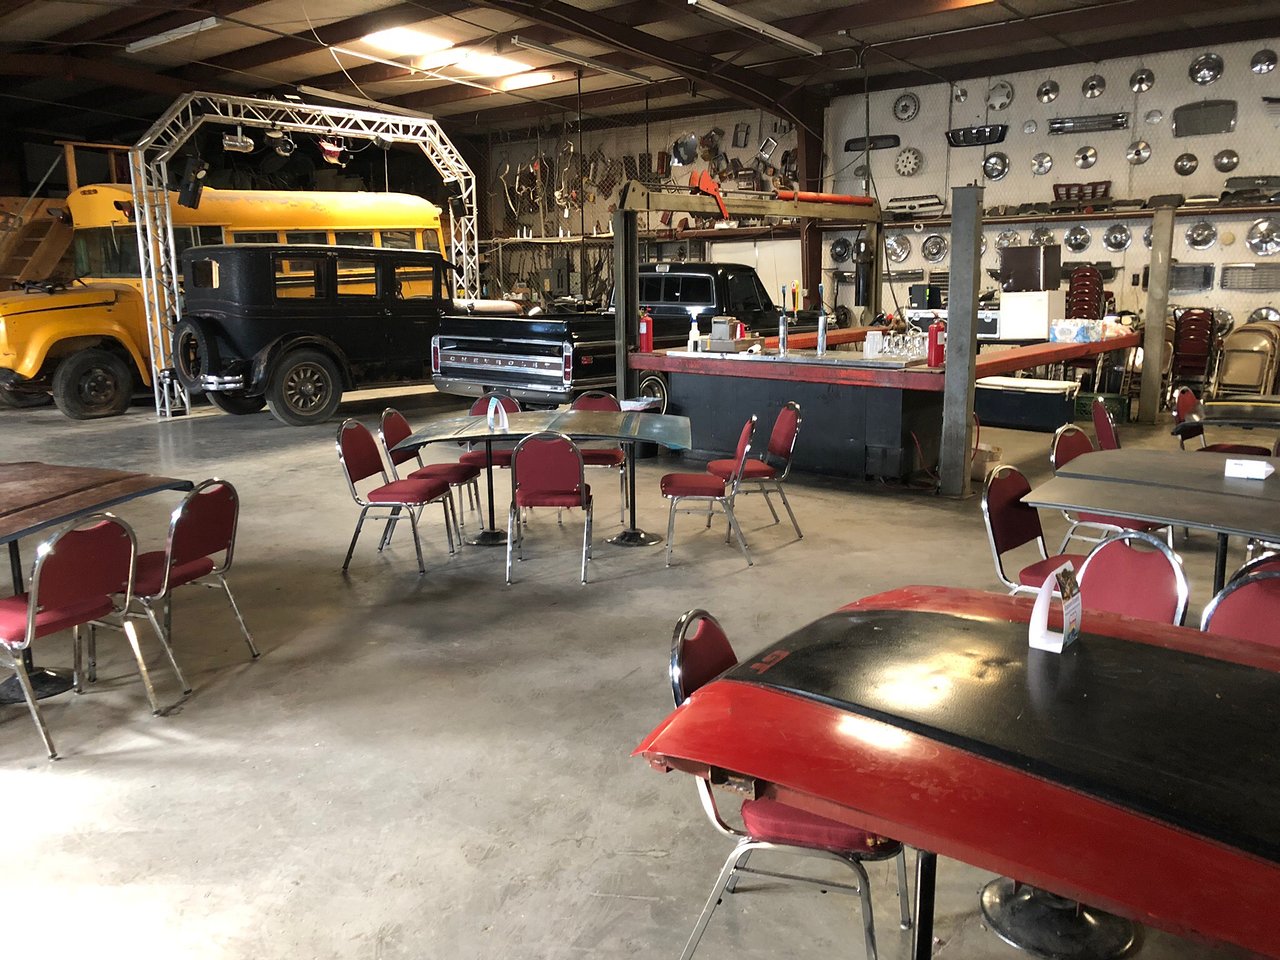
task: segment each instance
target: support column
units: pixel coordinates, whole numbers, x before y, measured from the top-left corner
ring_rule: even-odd
[[[973,440],[973,417],[977,344],[977,317],[980,271],[983,186],[954,187],[952,196],[951,254],[941,447],[939,467],[940,493],[952,497],[967,497],[971,491],[970,471]]]
[[[797,128],[797,191],[819,191],[823,190],[822,171],[822,159],[824,151],[824,109],[811,93],[804,92],[798,113],[804,123]],[[822,262],[823,236],[818,219],[806,218],[799,221],[801,250],[802,286],[807,293],[809,308],[817,308],[818,287],[822,280]]]
[[[638,215],[636,211],[620,209],[613,214],[614,255],[615,307],[616,367],[615,394],[619,400],[635,396],[638,389],[638,376],[628,368],[628,355],[638,339],[639,289],[639,250],[637,225]]]
[[[1155,423],[1160,407],[1160,395],[1165,355],[1165,320],[1168,307],[1169,281],[1174,229],[1174,207],[1162,206],[1154,209],[1152,225],[1152,241],[1143,344],[1143,365],[1139,400],[1138,421],[1145,423]]]

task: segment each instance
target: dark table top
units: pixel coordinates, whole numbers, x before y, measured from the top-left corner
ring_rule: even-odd
[[[1280,429],[1280,397],[1260,397],[1252,400],[1208,401],[1202,402],[1198,411],[1188,419],[1212,425],[1233,426],[1248,428]]]
[[[673,449],[688,449],[691,445],[691,427],[687,417],[655,413],[571,410],[567,411],[535,411],[510,414],[506,431],[490,429],[486,415],[470,416],[431,423],[398,444],[396,449],[414,449],[433,442],[452,441],[516,440],[538,432],[551,431],[565,434],[575,439],[651,442]]]
[[[108,469],[47,464],[38,462],[0,462],[0,543],[15,541],[45,529],[139,497],[164,490],[191,490],[194,484],[188,480]]]

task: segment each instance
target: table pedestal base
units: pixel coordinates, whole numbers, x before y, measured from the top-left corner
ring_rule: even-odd
[[[485,529],[467,540],[467,543],[474,546],[491,547],[505,546],[507,542],[507,535],[505,530]]]
[[[637,529],[627,529],[606,541],[612,545],[627,547],[652,546],[661,543],[664,539],[660,536]]]
[[[988,883],[981,892],[981,908],[984,917],[994,932],[1008,943],[1045,960],[1113,960],[1128,951],[1134,942],[1135,928],[1130,921],[1024,884],[1017,885],[1012,879],[1002,877]]]
[[[63,693],[75,686],[72,671],[62,671],[39,667],[29,670],[30,681],[37,700],[49,698]],[[0,684],[0,704],[22,704],[26,702],[23,692],[16,675]]]

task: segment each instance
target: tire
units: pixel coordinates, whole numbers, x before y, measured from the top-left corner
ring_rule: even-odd
[[[259,412],[266,406],[267,401],[265,396],[250,397],[238,392],[207,392],[205,395],[212,405],[222,412],[232,415],[239,416],[247,415]]]
[[[49,394],[40,392],[22,392],[0,389],[0,407],[19,409],[35,408],[45,406],[51,403],[52,399]]]
[[[266,403],[274,417],[284,423],[295,426],[305,426],[324,422],[334,414],[340,401],[342,392],[342,377],[336,364],[330,356],[315,349],[300,349],[288,353],[277,363],[266,393]]]
[[[661,403],[657,413],[665,413],[668,406],[668,388],[665,380],[660,374],[650,373],[643,376],[639,383],[638,392],[640,397],[649,397],[660,398]]]
[[[55,371],[52,383],[53,399],[59,410],[70,419],[85,420],[121,415],[129,407],[134,389],[134,376],[130,365],[117,355],[101,349],[87,349],[68,356],[61,361]]]
[[[201,376],[217,366],[217,357],[211,345],[211,339],[200,322],[192,320],[182,320],[175,327],[172,338],[172,359],[176,377],[188,394],[199,394],[203,392]]]

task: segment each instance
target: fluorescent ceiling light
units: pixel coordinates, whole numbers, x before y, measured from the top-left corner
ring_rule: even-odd
[[[512,45],[536,51],[603,72],[644,84],[652,82],[651,78],[630,70],[614,66],[600,60],[567,51],[557,47],[516,35],[509,38]]]
[[[823,55],[823,47],[757,19],[730,7],[725,6],[713,0],[688,0],[689,5],[727,22],[751,31],[782,44],[815,56]]]
[[[453,66],[470,75],[496,77],[519,73],[530,70],[529,65],[495,54],[469,51],[464,53]]]
[[[218,26],[221,22],[217,16],[211,16],[200,20],[131,42],[125,46],[125,53],[136,53],[195,35]]]
[[[526,73],[505,77],[497,81],[496,86],[503,91],[512,91],[559,82],[565,81],[573,78],[574,74],[570,72],[534,71]]]
[[[406,27],[396,27],[368,34],[362,38],[364,42],[397,56],[406,56],[447,49],[454,45],[451,41]]]

